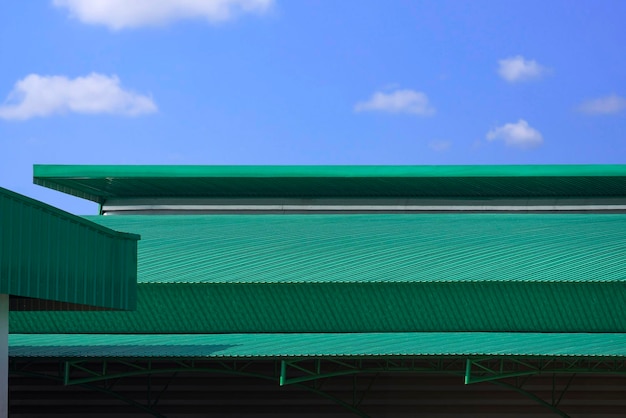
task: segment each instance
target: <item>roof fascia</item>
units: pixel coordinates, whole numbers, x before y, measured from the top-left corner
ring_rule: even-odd
[[[294,166],[270,166],[260,165],[238,166],[170,165],[172,166],[153,165],[34,165],[34,177],[40,180],[58,178],[77,178],[81,179],[100,178],[199,178],[211,177],[230,178],[270,178],[274,177],[285,178],[313,178],[338,177],[342,178],[397,177],[409,178],[414,177],[575,177],[591,176],[595,177],[626,176],[626,165],[486,165],[412,166],[362,165],[348,166],[344,165]]]

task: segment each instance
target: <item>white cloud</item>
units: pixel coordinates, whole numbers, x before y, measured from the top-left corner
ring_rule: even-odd
[[[442,140],[432,140],[434,141],[430,141],[428,145],[431,150],[438,152],[444,152],[450,149],[452,145],[450,141]]]
[[[579,106],[579,110],[584,113],[591,114],[611,114],[618,113],[626,108],[626,98],[613,94],[608,96],[590,100],[583,103]]]
[[[499,60],[499,65],[498,72],[501,77],[507,81],[512,83],[531,80],[540,78],[547,73],[548,70],[533,60],[525,60],[523,56],[519,55],[517,56]]]
[[[41,117],[70,112],[90,114],[107,113],[133,116],[157,111],[157,107],[151,98],[121,89],[119,77],[93,73],[87,76],[70,79],[64,76],[42,76],[35,74],[31,74],[16,83],[7,100],[0,108],[0,118],[4,119],[23,120],[35,117]]]
[[[251,13],[262,14],[270,9],[274,0],[53,0],[54,6],[68,9],[71,16],[87,24],[95,24],[104,25],[115,30],[145,26],[152,26],[163,25],[177,20],[197,18],[204,19],[212,23],[227,21],[243,13]]]
[[[504,141],[505,145],[516,148],[527,149],[533,148],[539,146],[543,143],[542,133],[531,127],[525,120],[521,119],[516,123],[509,123],[491,130],[486,134],[486,139],[490,141],[500,140]]]
[[[405,89],[396,91],[389,93],[377,92],[367,101],[357,103],[354,109],[356,112],[371,111],[377,111],[393,113],[407,113],[422,116],[429,116],[435,114],[435,109],[429,104],[429,100],[426,94],[412,90]]]

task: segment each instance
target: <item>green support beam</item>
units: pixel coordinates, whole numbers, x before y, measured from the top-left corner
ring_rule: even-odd
[[[511,378],[551,373],[556,374],[591,374],[596,373],[626,375],[626,364],[625,360],[605,359],[532,359],[508,358],[467,358],[465,369],[465,384],[471,384],[485,382],[498,381]]]
[[[423,358],[402,359],[325,358],[268,360],[276,365],[265,373],[250,372],[257,360],[247,359],[210,361],[199,359],[184,359],[164,361],[156,361],[149,359],[66,359],[60,362],[58,373],[36,376],[58,380],[67,385],[77,385],[109,394],[157,417],[162,417],[154,407],[157,403],[139,404],[133,400],[122,399],[111,387],[125,377],[146,376],[195,372],[256,378],[270,381],[282,386],[294,385],[328,399],[362,418],[369,416],[359,407],[376,377],[388,372],[425,373],[442,373],[458,376],[460,381],[464,378],[467,385],[485,382],[508,388],[521,394],[564,418],[570,417],[559,406],[573,379],[580,374],[613,374],[626,375],[626,360],[602,358],[595,359],[555,358],[510,358],[496,357],[474,358]],[[540,374],[569,375],[568,383],[557,388],[557,381],[554,377],[551,399],[543,399],[525,388],[529,378]],[[354,392],[349,399],[341,399],[321,389],[328,379],[348,375],[354,376]],[[34,362],[13,359],[10,365],[10,373],[18,375],[28,375]],[[366,376],[372,379],[369,386],[357,385],[356,376]]]

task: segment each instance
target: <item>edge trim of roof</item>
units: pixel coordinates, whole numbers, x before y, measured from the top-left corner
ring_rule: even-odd
[[[136,241],[140,240],[140,235],[132,233],[123,232],[112,229],[91,221],[83,217],[67,212],[45,203],[28,197],[4,188],[0,187],[0,194],[5,196],[22,204],[32,206],[52,215],[81,225],[96,231],[98,231],[114,237],[127,239]]]
[[[286,178],[295,177],[299,178],[328,177],[362,178],[373,177],[529,177],[562,176],[572,177],[583,176],[626,176],[626,165],[483,165],[479,166],[465,165],[433,166],[390,166],[358,165],[354,166],[336,165],[267,166],[261,165],[240,166],[172,165],[168,166],[158,165],[34,165],[34,176],[37,182],[55,178],[152,178],[156,177],[179,178],[193,177],[266,178],[277,177]]]

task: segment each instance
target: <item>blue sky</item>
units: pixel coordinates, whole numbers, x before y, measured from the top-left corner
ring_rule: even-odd
[[[39,0],[2,2],[0,10],[0,185],[76,213],[94,213],[96,206],[32,185],[32,164],[592,164],[626,164],[626,1],[453,1],[161,0]]]

